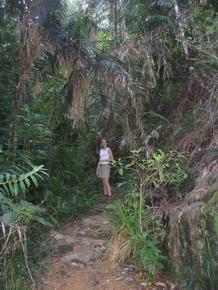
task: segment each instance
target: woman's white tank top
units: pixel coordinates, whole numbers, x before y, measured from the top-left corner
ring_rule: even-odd
[[[107,161],[101,162],[101,160],[109,159],[110,158],[108,150],[109,150],[108,146],[107,148],[104,149],[104,148],[100,150],[100,164],[109,164],[109,162]]]

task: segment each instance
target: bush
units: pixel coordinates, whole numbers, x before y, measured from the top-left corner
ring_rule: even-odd
[[[111,216],[111,220],[113,227],[113,235],[111,243],[112,243],[109,253],[109,257],[113,263],[121,263],[125,261],[128,261],[136,264],[138,269],[145,271],[147,280],[151,280],[157,270],[162,268],[165,257],[161,253],[160,248],[160,243],[165,233],[158,220],[154,218],[150,207],[144,206],[142,210],[140,209],[140,205],[138,193],[132,193],[127,195],[123,201],[115,201],[111,207],[113,211]],[[141,215],[142,217],[141,225],[139,221]]]
[[[47,175],[43,166],[35,166],[28,162],[29,169],[22,166],[17,166],[14,168],[0,173],[0,225],[1,223],[0,234],[1,239],[0,242],[0,269],[1,267],[0,279],[1,289],[10,289],[17,290],[25,289],[23,282],[25,278],[30,277],[33,284],[35,283],[29,266],[28,256],[27,247],[28,249],[27,238],[27,229],[31,229],[34,224],[40,224],[48,226],[52,226],[42,217],[47,211],[43,208],[32,204],[22,199],[27,190],[30,190],[31,185],[38,185],[37,179],[43,179],[42,174]]]
[[[163,186],[168,185],[170,189],[175,191],[187,177],[184,165],[184,156],[180,153],[172,150],[165,154],[161,149],[153,153],[150,158],[146,158],[145,153],[140,149],[136,149],[131,151],[127,158],[114,161],[113,164],[117,169],[122,178],[122,182],[118,184],[126,190],[124,200],[118,200],[111,206],[113,211],[112,222],[114,229],[111,248],[108,254],[113,262],[123,262],[127,260],[136,263],[140,270],[145,270],[147,279],[150,280],[158,270],[162,268],[165,257],[161,253],[161,243],[162,239],[165,234],[160,222],[153,214],[153,209],[147,205],[149,201],[150,191],[151,188],[155,189]],[[153,204],[151,196],[151,204]]]

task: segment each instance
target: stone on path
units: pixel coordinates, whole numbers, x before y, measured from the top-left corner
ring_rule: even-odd
[[[64,254],[68,252],[73,250],[74,249],[74,245],[70,244],[66,244],[68,245],[62,245],[58,247],[58,251],[60,254]]]
[[[63,240],[67,237],[65,235],[59,234],[55,234],[54,238],[57,240]]]
[[[144,282],[139,285],[141,285],[141,289],[146,289],[148,285],[146,282]]]
[[[83,250],[85,251],[69,255],[63,257],[63,259],[68,260],[74,260],[76,259],[83,263],[88,263],[92,257],[94,253],[92,250]]]
[[[65,240],[66,242],[71,243],[76,243],[77,241],[77,240],[71,237],[66,237]]]
[[[68,235],[59,234],[55,234],[54,238],[57,240],[64,240],[69,243],[76,243],[76,239]]]

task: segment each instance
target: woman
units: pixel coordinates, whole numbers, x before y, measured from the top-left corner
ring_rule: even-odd
[[[111,150],[108,146],[107,148],[107,143],[106,139],[102,139],[101,142],[100,158],[98,164],[96,173],[98,177],[102,179],[104,190],[104,195],[107,196],[112,196],[111,189],[109,181],[110,173],[110,168],[109,161],[110,163],[113,159],[113,155]]]

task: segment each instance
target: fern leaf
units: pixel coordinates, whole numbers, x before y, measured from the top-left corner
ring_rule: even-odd
[[[29,187],[30,187],[31,184],[28,178],[27,179],[26,177],[25,182],[28,188]]]
[[[38,186],[37,179],[32,175],[31,174],[31,178],[36,187]]]
[[[14,184],[14,195],[17,196],[18,192],[18,185],[16,181]]]
[[[42,178],[41,174],[48,176],[46,170],[43,165],[38,166],[34,166],[30,161],[25,160],[31,169],[31,170],[23,166],[16,166],[11,169],[7,172],[0,173],[0,192],[8,196],[17,196],[19,192],[19,191],[24,192],[33,184],[36,186],[38,185],[37,178],[39,178],[43,181],[43,176]]]
[[[9,183],[9,189],[11,193],[14,193],[11,195],[15,195],[14,191],[14,187],[13,187],[12,183]]]
[[[8,188],[5,184],[3,184],[3,188],[4,192],[8,195],[10,194],[10,192]]]
[[[22,192],[25,192],[26,191],[26,187],[23,181],[21,179],[20,184],[20,185]]]
[[[35,172],[35,176],[36,176],[42,180],[43,180],[43,178],[40,174],[36,173]],[[43,172],[44,171],[40,172],[43,173]],[[46,174],[48,175],[47,172]]]

